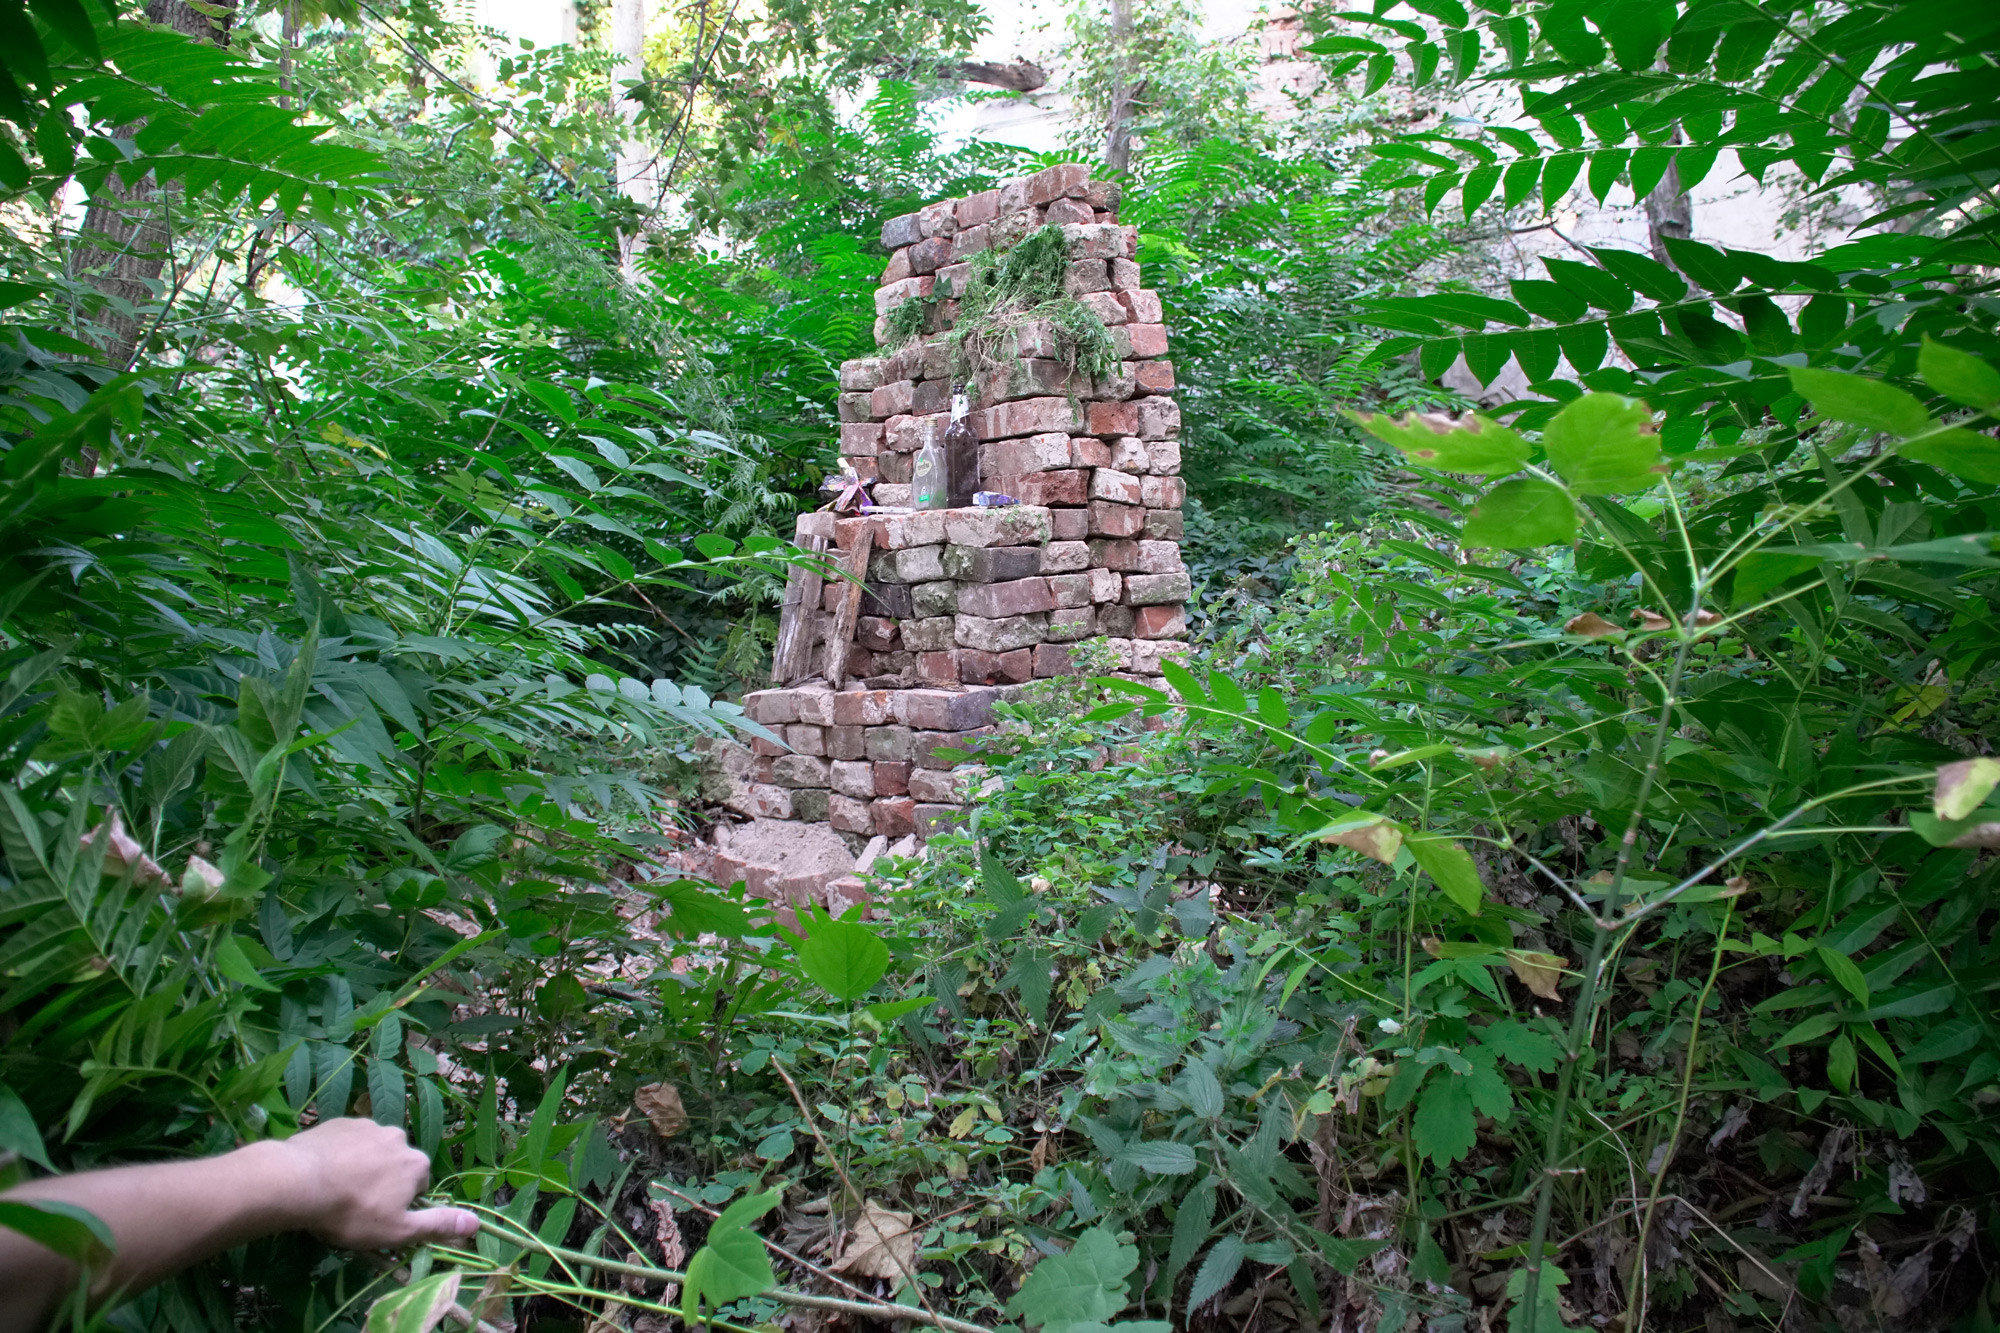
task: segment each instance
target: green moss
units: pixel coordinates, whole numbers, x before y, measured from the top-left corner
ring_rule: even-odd
[[[1119,359],[1108,330],[1096,313],[1064,290],[1069,266],[1067,243],[1060,226],[1049,225],[1032,232],[1008,250],[990,250],[974,256],[958,297],[959,309],[950,338],[952,379],[963,384],[1002,366],[1019,366],[1018,330],[1037,323],[1049,325],[1056,342],[1056,357],[1072,381],[1071,397],[1075,396],[1074,382],[1082,376],[1097,377],[1110,373]]]
[[[910,298],[892,308],[885,317],[888,335],[886,346],[889,350],[899,349],[911,340],[921,336],[926,330],[931,312],[937,303],[936,296]]]

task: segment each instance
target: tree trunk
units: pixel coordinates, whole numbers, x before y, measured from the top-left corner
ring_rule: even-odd
[[[615,186],[629,199],[647,209],[657,205],[656,172],[653,157],[633,130],[640,108],[628,98],[626,84],[645,79],[644,46],[648,18],[646,0],[612,0],[610,40],[614,61],[610,72],[612,112],[626,127],[617,156]],[[621,232],[619,238],[621,269],[629,279],[635,273],[634,257],[640,236]]]
[[[1132,27],[1131,0],[1111,0],[1111,32],[1113,41],[1115,74],[1107,126],[1106,165],[1109,170],[1122,173],[1129,169],[1131,153],[1131,83],[1128,65],[1128,51]]]
[[[108,301],[99,316],[103,331],[98,342],[109,365],[121,372],[134,364],[146,322],[137,309],[155,297],[154,287],[164,269],[171,241],[170,208],[181,189],[175,184],[162,190],[150,173],[131,186],[112,172],[92,196],[74,252],[74,267]],[[224,0],[225,15],[212,19],[181,0],[148,0],[145,17],[193,40],[219,45],[226,44],[234,13],[233,0]],[[140,122],[118,128],[117,137],[130,138],[145,126]],[[94,456],[87,460],[94,471]]]
[[[1676,165],[1670,164],[1661,180],[1642,202],[1649,226],[1649,247],[1654,258],[1661,263],[1674,266],[1663,242],[1667,239],[1687,239],[1691,236],[1692,222],[1691,202],[1681,188]]]

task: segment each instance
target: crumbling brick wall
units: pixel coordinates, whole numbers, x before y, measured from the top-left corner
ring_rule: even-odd
[[[1026,325],[1016,335],[1018,360],[967,385],[981,458],[981,488],[1014,496],[1018,506],[840,517],[824,511],[800,516],[796,538],[839,562],[867,543],[866,588],[851,619],[841,612],[850,584],[813,580],[817,603],[787,607],[787,614],[812,618],[773,688],[747,696],[749,715],[785,738],[785,748],[758,741],[736,801],[748,814],[828,823],[852,837],[925,835],[958,819],[984,773],[977,763],[954,765],[936,751],[971,746],[993,726],[993,703],[1031,680],[1074,673],[1074,645],[1095,640],[1099,668],[1157,677],[1163,660],[1184,650],[1190,578],[1181,558],[1180,419],[1159,296],[1141,286],[1135,229],[1117,224],[1118,187],[1089,179],[1087,168],[1066,164],[888,221],[881,235],[892,256],[876,294],[878,345],[893,338],[891,314],[903,301],[926,300],[923,334],[841,367],[840,450],[882,506],[909,505],[913,454],[947,428],[952,387],[947,343],[971,256],[1058,224],[1068,248],[1067,290],[1103,320],[1120,359],[1100,378],[1066,374],[1049,328]]]

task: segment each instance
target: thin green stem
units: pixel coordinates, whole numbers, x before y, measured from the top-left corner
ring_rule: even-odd
[[[1541,1174],[1535,1184],[1536,1204],[1528,1242],[1522,1298],[1531,1328],[1537,1326],[1545,1244],[1553,1212],[1554,1184],[1562,1159],[1562,1141],[1579,1068],[1594,1023],[1602,984],[1602,973],[1614,930],[1605,923],[1618,917],[1626,876],[1655,784],[1694,636],[1684,632],[1664,691],[1647,760],[1606,894],[1601,917],[1592,914],[1593,936],[1569,1030],[1548,1131]],[[1691,608],[1698,608],[1703,588],[1698,581],[1691,599]]]
[[[1633,1262],[1628,1279],[1625,1326],[1630,1333],[1643,1333],[1647,1298],[1646,1244],[1651,1223],[1662,1193],[1664,1179],[1677,1152],[1684,1128],[1699,1046],[1699,1035],[1705,1007],[1716,985],[1735,903],[1727,903],[1723,920],[1716,930],[1716,942],[1707,979],[1695,1002],[1673,1124],[1654,1173],[1638,1227]]]

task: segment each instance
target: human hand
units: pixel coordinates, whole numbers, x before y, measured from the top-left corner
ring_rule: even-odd
[[[404,1131],[355,1117],[324,1121],[274,1146],[285,1154],[286,1165],[296,1177],[296,1225],[336,1247],[355,1250],[394,1248],[434,1241],[470,1238],[478,1230],[478,1216],[468,1210],[448,1207],[411,1210],[410,1205],[429,1182],[429,1160],[408,1144]]]

